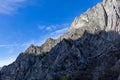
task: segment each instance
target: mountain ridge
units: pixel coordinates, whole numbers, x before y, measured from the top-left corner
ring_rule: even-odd
[[[5,66],[1,69],[0,74],[0,80],[120,80],[120,74],[119,69],[120,65],[120,41],[119,43],[120,37],[120,7],[120,0],[103,0],[103,2],[99,3],[94,7],[90,9],[79,17],[75,18],[75,19],[72,24],[68,31],[63,35],[57,39],[55,40],[51,38],[47,39],[45,43],[41,46],[36,46],[32,45],[24,52],[19,55],[15,62],[7,66]]]
[[[120,17],[119,8],[120,4],[119,3],[120,1],[118,0],[103,0],[103,2],[99,3],[94,7],[88,10],[86,11],[88,12],[86,12],[79,17],[81,18],[77,17],[79,18],[75,18],[74,22],[73,22],[71,27],[70,29],[83,27],[86,26],[90,26],[94,23],[97,27],[97,24],[99,28],[100,26],[100,30],[104,30],[108,31],[111,30],[115,30],[115,27],[120,26],[119,21],[120,21],[119,18]]]

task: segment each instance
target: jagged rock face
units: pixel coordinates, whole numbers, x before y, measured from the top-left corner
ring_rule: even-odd
[[[2,68],[3,67],[0,67],[0,71]]]
[[[36,46],[32,45],[24,52],[27,54],[36,54],[37,55],[45,53],[50,51],[52,48],[53,47],[55,46],[55,40],[51,38],[48,38],[45,43],[46,44],[44,44],[41,46]]]
[[[71,26],[70,30],[78,28],[84,28],[92,33],[96,32],[94,31],[102,30],[109,31],[113,30],[119,32],[120,32],[120,27],[119,29],[120,23],[119,24],[120,20],[120,0],[105,0],[101,3],[98,3],[96,6],[91,9],[90,8],[87,12],[83,14],[79,17],[75,18],[75,19]]]
[[[10,65],[8,66],[3,67],[0,74],[1,74],[1,78],[0,80],[64,80],[64,78],[67,78],[67,80],[107,80],[105,79],[112,80],[117,80],[119,77],[119,70],[120,64],[119,66],[120,56],[120,42],[112,40],[112,41],[107,40],[110,35],[108,34],[115,34],[119,37],[118,33],[112,32],[101,32],[97,34],[92,34],[85,32],[83,36],[80,38],[76,40],[70,40],[64,39],[59,43],[49,52],[43,55],[28,54],[24,53],[20,54],[16,61]]]
[[[2,68],[0,72],[0,80],[120,80],[120,36],[119,32],[120,24],[120,0],[105,0],[101,3],[98,3],[96,6],[91,9],[90,9],[85,13],[75,19],[69,30],[62,36],[56,40],[50,38],[41,46],[37,46],[31,45],[25,52],[20,54],[16,60],[16,61],[9,65]]]

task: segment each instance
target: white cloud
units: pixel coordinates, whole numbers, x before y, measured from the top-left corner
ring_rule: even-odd
[[[7,65],[15,61],[16,57],[14,56],[10,56],[12,57],[6,57],[5,59],[1,59],[0,62],[0,67],[4,67],[2,66]]]
[[[7,58],[1,59],[0,60],[0,67],[4,65],[7,65],[13,62],[13,60],[14,62],[16,58],[19,54],[19,53],[23,51],[24,53],[24,50],[28,48],[31,44],[37,45],[41,46],[40,45],[44,43],[46,39],[50,37],[55,39],[62,35],[68,30],[69,26],[69,24],[62,24],[58,25],[52,25],[47,27],[52,27],[53,28],[54,26],[54,31],[49,34],[48,34],[44,36],[43,36],[37,40],[31,40],[27,42],[25,42],[21,44],[20,43],[18,44],[14,44],[0,45],[1,50],[2,48],[6,49],[7,54],[8,54]],[[12,55],[12,57],[9,57],[9,55]],[[58,28],[60,29],[57,29]]]
[[[3,49],[5,54],[6,52],[7,54],[3,55],[5,56],[0,57],[0,67],[5,66],[3,65],[7,65],[15,61],[15,60],[19,54],[19,53],[24,52],[24,50],[28,48],[30,45],[35,43],[35,41],[31,40],[33,41],[29,41],[21,44],[17,44],[9,45],[11,44],[5,45],[0,45],[0,49]],[[11,57],[11,55],[12,55],[12,56]],[[10,57],[9,58],[9,56],[10,56]]]
[[[21,44],[12,44],[10,45],[9,43],[8,45],[0,45],[0,47],[1,49],[5,49],[6,50],[5,53],[7,53],[7,55],[5,57],[4,56],[3,57],[0,57],[0,67],[4,66],[4,65],[9,65],[10,63],[14,62],[18,55],[19,55],[19,53],[24,52],[31,44],[34,44],[34,45],[41,45],[43,43],[44,40],[42,40],[40,41],[40,40],[31,40],[32,41],[25,42]],[[12,56],[10,56],[11,54]],[[10,57],[9,57],[10,56]]]
[[[52,25],[40,25],[37,27],[41,30],[51,31],[52,30],[56,28],[56,26]]]
[[[41,30],[45,29],[46,26],[44,25],[38,25],[38,28]]]
[[[36,41],[35,40],[31,40],[31,41],[26,42],[22,44],[21,43],[21,47],[27,48],[28,47],[32,44],[35,44]]]
[[[10,14],[14,12],[19,8],[23,6],[23,3],[27,0],[0,0],[0,13],[5,14]]]
[[[47,29],[46,30],[50,31],[51,29],[52,31],[53,27],[49,26],[45,28]]]
[[[56,39],[65,33],[68,29],[68,27],[61,29],[54,32],[50,34],[51,37],[55,39]]]
[[[53,31],[59,29],[65,28],[70,26],[70,24],[69,23],[65,23],[63,24],[51,25],[40,25],[37,27],[41,30],[48,31]]]
[[[48,34],[47,33],[47,38],[49,38],[50,37],[55,39],[59,37],[65,33],[68,29],[70,26],[70,24],[68,23],[64,23],[64,24],[50,25],[40,25],[37,27],[41,30],[46,31],[44,32],[49,31],[52,33]]]
[[[37,40],[32,40],[24,43],[19,46],[19,48],[23,49],[21,50],[26,50],[29,46],[33,44],[33,45],[38,46],[39,46],[44,43],[45,39],[39,39]]]
[[[17,46],[17,44],[0,44],[0,47],[13,47]]]

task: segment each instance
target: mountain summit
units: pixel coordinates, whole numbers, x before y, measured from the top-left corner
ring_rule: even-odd
[[[79,17],[76,17],[73,23],[72,24],[70,29],[75,29],[84,27],[82,28],[92,28],[92,31],[100,30],[111,31],[109,30],[114,30],[118,32],[120,31],[120,27],[119,29],[120,23],[119,24],[120,20],[120,0],[105,0],[101,3],[98,3],[96,6],[91,9],[87,10],[87,12],[86,12]]]
[[[99,3],[94,7],[88,10],[83,14],[78,17],[76,17],[68,31],[63,35],[57,39],[55,40],[51,38],[47,39],[45,43],[41,46],[36,46],[32,45],[24,52],[19,55],[15,62],[7,66],[4,66],[0,71],[0,80],[120,80],[120,0],[103,0],[103,2]]]

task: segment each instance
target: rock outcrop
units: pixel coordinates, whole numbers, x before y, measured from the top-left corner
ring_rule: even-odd
[[[120,20],[120,0],[105,0],[101,3],[98,3],[96,6],[91,9],[90,9],[79,17],[76,17],[70,28],[70,30],[78,28],[87,28],[87,30],[91,30],[89,31],[94,32],[100,30],[110,31],[113,30],[119,32],[120,32],[120,27],[119,29],[120,23],[119,24]]]
[[[76,17],[70,28],[64,35],[59,38],[55,40],[50,38],[41,46],[36,46],[32,45],[24,52],[19,55],[15,62],[7,66],[5,66],[1,69],[0,74],[0,80],[120,80],[120,0],[104,0],[103,2],[99,3],[94,7],[83,14],[79,17]]]

